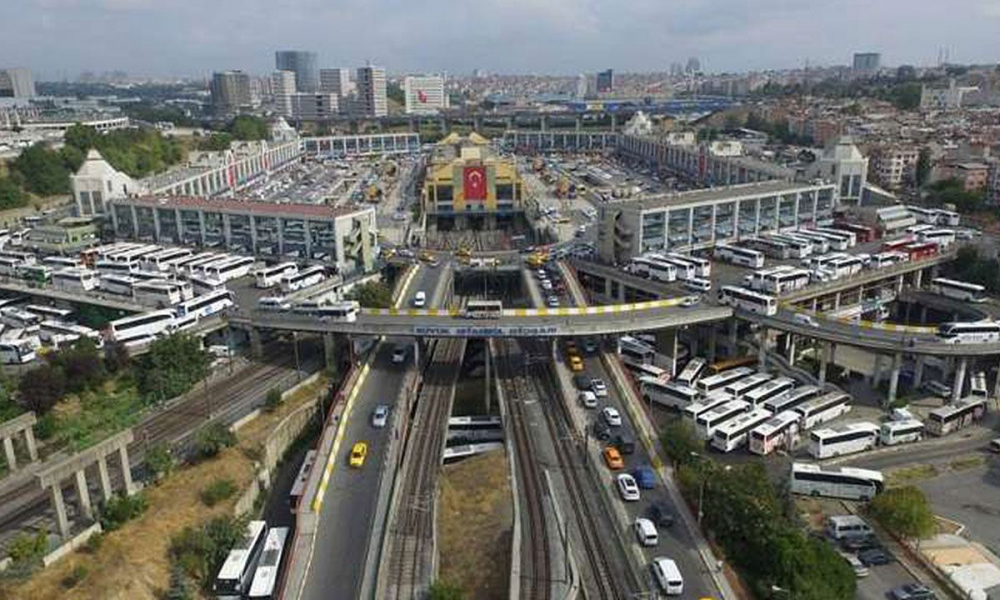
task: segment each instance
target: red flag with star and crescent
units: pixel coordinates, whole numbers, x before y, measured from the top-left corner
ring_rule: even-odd
[[[465,200],[486,200],[486,188],[487,188],[485,167],[479,166],[477,167],[465,167],[463,173],[463,180],[464,196]]]
[[[417,93],[418,101],[421,103],[427,103],[427,97],[426,93],[422,90],[418,90]]]

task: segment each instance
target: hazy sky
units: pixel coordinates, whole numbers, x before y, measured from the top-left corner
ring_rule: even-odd
[[[807,59],[813,64],[848,64],[852,51],[881,51],[884,64],[934,64],[940,47],[949,47],[952,62],[997,62],[1000,58],[1000,0],[5,0],[0,23],[0,66],[28,66],[42,78],[75,77],[79,72],[121,69],[133,74],[198,76],[229,68],[261,73],[274,69],[273,51],[282,47],[318,51],[321,66],[355,66],[370,60],[393,71],[443,71],[465,74],[478,67],[493,72],[570,74],[609,67],[635,71],[666,70],[671,62],[698,55],[707,71],[800,67]]]

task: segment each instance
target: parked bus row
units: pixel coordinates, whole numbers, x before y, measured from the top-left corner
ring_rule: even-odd
[[[212,586],[213,595],[220,600],[241,600],[245,598],[261,599],[278,597],[278,588],[279,576],[284,565],[285,547],[289,540],[290,529],[286,527],[268,527],[265,521],[256,520],[249,522],[244,535],[229,552],[218,573]]]

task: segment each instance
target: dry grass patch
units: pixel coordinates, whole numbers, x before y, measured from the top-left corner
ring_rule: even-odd
[[[939,474],[938,468],[930,464],[924,464],[911,467],[897,469],[889,472],[886,478],[889,486],[901,486],[913,483],[925,479],[933,478]]]
[[[506,455],[504,451],[495,451],[466,459],[458,463],[444,467],[441,493],[438,508],[438,546],[440,557],[440,579],[460,587],[468,598],[480,600],[502,600],[508,598],[508,586],[513,513]]]

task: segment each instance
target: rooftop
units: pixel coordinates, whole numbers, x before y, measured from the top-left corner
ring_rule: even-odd
[[[251,214],[259,216],[331,219],[347,215],[374,210],[370,207],[336,207],[325,205],[293,203],[282,204],[248,200],[179,196],[143,196],[112,200],[112,204],[131,205],[141,207],[162,208],[188,210],[203,210],[211,212],[221,212]]]
[[[649,196],[635,200],[625,200],[619,203],[634,206],[642,210],[646,210],[715,202],[747,197],[771,195],[795,192],[807,189],[815,189],[832,185],[824,183],[811,183],[793,182],[782,180],[769,181],[706,189],[672,194]]]

